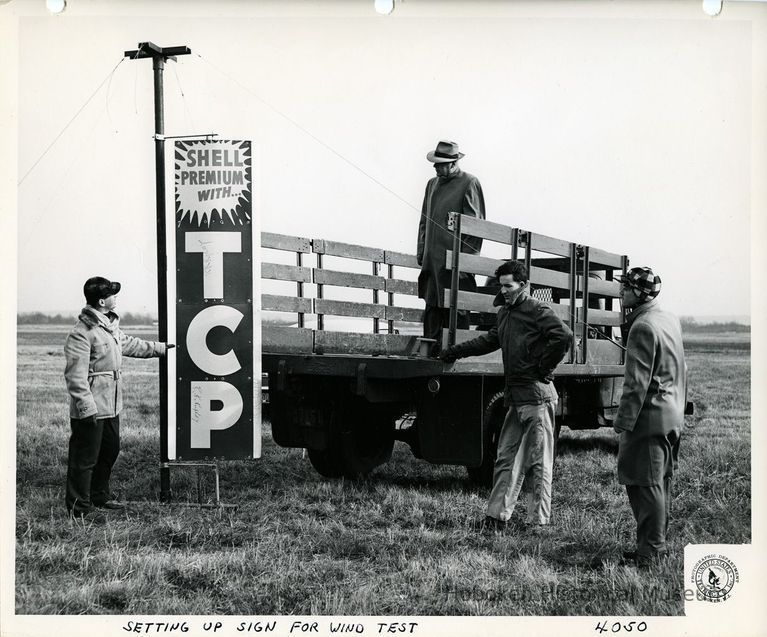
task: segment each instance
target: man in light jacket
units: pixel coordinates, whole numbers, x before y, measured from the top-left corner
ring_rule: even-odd
[[[102,277],[91,277],[84,284],[84,293],[87,303],[68,337],[64,348],[66,363],[64,375],[70,398],[71,435],[69,444],[68,465],[65,502],[71,517],[87,517],[99,521],[103,519],[96,508],[119,510],[124,509],[126,505],[115,500],[111,492],[109,483],[112,468],[119,454],[119,415],[122,408],[122,386],[121,369],[122,355],[143,358],[164,356],[168,348],[175,346],[159,342],[150,342],[124,334],[119,327],[119,317],[114,311],[121,284]]]
[[[485,528],[503,529],[510,518],[527,474],[532,478],[531,495],[528,499],[527,522],[538,529],[550,523],[551,507],[555,412],[558,396],[552,381],[554,370],[563,359],[571,343],[572,333],[547,304],[527,294],[528,274],[525,264],[518,261],[506,261],[496,271],[501,289],[494,301],[494,306],[500,306],[495,325],[487,332],[472,340],[452,346],[443,351],[440,358],[447,363],[471,355],[481,355],[501,348],[505,379],[504,405],[508,410],[499,435],[497,455],[494,467],[493,485],[486,512]],[[516,459],[521,447],[526,457]]]
[[[418,279],[418,294],[425,302],[423,325],[424,337],[434,339],[436,343],[432,350],[435,355],[440,349],[443,327],[447,326],[449,311],[444,299],[445,289],[450,287],[451,273],[446,267],[446,251],[453,249],[453,233],[448,228],[448,213],[455,212],[485,220],[485,204],[480,181],[474,176],[461,170],[458,165],[458,160],[464,157],[455,142],[442,140],[438,143],[435,150],[427,153],[427,160],[434,164],[436,175],[427,184],[423,202],[417,241],[417,262],[422,267]],[[461,252],[478,254],[482,244],[481,238],[467,236],[462,239]],[[459,290],[476,291],[476,283],[472,274],[460,272]],[[458,317],[458,327],[469,329],[468,312],[460,311]]]
[[[614,425],[615,431],[620,434],[617,469],[619,483],[625,485],[630,505],[637,524],[636,550],[624,552],[623,560],[643,566],[667,552],[666,539],[670,515],[671,495],[671,480],[677,463],[686,399],[686,368],[680,323],[676,317],[659,306],[656,298],[661,288],[661,279],[649,268],[637,266],[621,277],[621,298],[624,309],[632,310],[627,322],[628,333],[623,392]]]

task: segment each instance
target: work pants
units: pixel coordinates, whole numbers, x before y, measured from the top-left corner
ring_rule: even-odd
[[[449,308],[444,308],[427,304],[423,316],[423,337],[434,339],[436,342],[432,350],[432,355],[438,354],[441,348],[442,336],[442,330],[449,327]],[[457,317],[457,329],[470,329],[470,324],[469,315],[468,311],[463,310],[459,310]]]
[[[666,477],[661,485],[644,486],[626,485],[627,493],[633,514],[637,524],[636,542],[637,554],[649,557],[666,552],[666,537],[670,518],[671,500],[671,477]]]
[[[77,515],[89,512],[95,506],[100,506],[112,498],[109,484],[112,468],[119,454],[119,416],[108,418],[71,419],[71,434],[69,445],[67,478],[65,499],[67,508],[72,514]]]
[[[486,514],[501,521],[509,521],[523,485],[527,478],[527,521],[532,524],[548,524],[550,519],[554,449],[554,428],[556,400],[540,404],[510,405],[499,436],[497,457],[495,463],[493,485]]]

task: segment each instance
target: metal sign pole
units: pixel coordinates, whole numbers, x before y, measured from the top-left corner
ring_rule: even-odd
[[[192,53],[187,46],[159,47],[150,42],[144,42],[138,44],[138,50],[125,51],[125,57],[132,59],[153,58],[154,88],[155,144],[156,180],[157,273],[158,277],[158,337],[161,342],[168,342],[167,323],[167,263],[166,240],[165,170],[163,79],[163,70],[167,59],[175,60],[174,56]],[[172,498],[170,486],[170,470],[168,464],[168,407],[167,358],[161,356],[159,393],[160,405],[160,500],[168,504]]]

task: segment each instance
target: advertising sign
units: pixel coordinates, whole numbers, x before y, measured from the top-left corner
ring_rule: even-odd
[[[260,457],[260,391],[261,369],[258,270],[259,233],[254,230],[252,203],[252,162],[250,141],[175,141],[175,230],[174,234],[175,274],[169,311],[173,318],[177,352],[169,386],[169,458],[177,460],[232,459]]]

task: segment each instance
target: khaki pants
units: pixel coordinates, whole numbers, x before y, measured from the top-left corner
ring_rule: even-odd
[[[527,522],[535,524],[548,524],[550,520],[552,477],[554,454],[554,428],[556,401],[535,405],[511,405],[505,418],[498,441],[498,451],[494,469],[493,485],[487,509],[487,515],[502,521],[508,521],[513,513],[520,491],[527,477]]]

